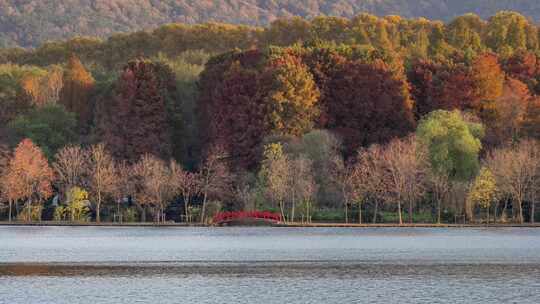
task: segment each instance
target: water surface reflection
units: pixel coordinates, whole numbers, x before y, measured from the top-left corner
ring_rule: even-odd
[[[0,227],[0,303],[257,303],[527,303],[540,303],[540,229],[432,229],[422,228],[398,229],[387,228],[353,229],[189,228]]]

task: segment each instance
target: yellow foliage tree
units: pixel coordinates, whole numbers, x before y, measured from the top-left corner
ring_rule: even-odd
[[[272,61],[270,69],[273,76],[273,87],[270,91],[266,101],[269,108],[269,123],[271,128],[281,134],[289,135],[300,136],[311,130],[315,119],[319,113],[318,104],[320,93],[307,67],[303,64],[299,58],[286,54]]]
[[[469,191],[467,199],[472,205],[476,205],[482,208],[486,209],[487,215],[487,223],[489,223],[489,210],[493,202],[497,200],[498,194],[498,189],[495,178],[493,174],[489,169],[484,167],[480,171],[473,184]]]
[[[67,194],[67,199],[68,203],[67,210],[71,217],[71,221],[88,221],[90,216],[90,211],[88,197],[88,192],[82,188],[76,187],[72,187]]]

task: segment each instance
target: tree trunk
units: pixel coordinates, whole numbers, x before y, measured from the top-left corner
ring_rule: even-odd
[[[531,208],[530,223],[533,224],[535,223],[535,204],[537,204],[533,201],[532,203],[531,201]]]
[[[490,220],[490,216],[489,205],[486,209],[487,213],[487,225],[489,225]]]
[[[441,224],[441,199],[439,198],[438,197],[437,202],[438,205],[437,210],[438,215],[437,218],[438,218],[437,223],[440,224]]]
[[[505,200],[504,206],[502,212],[501,211],[500,216],[502,219],[503,215],[506,216],[508,205],[509,198],[507,197]]]
[[[413,202],[411,201],[409,201],[409,223],[412,224],[413,222]]]
[[[27,220],[28,222],[32,222],[31,209],[31,203],[30,198],[27,202]]]
[[[200,224],[204,224],[205,218],[205,213],[207,201],[207,191],[205,191],[204,194],[203,199],[203,203],[201,213]]]
[[[457,202],[455,199],[454,204],[454,224],[457,224],[458,218],[457,212],[458,208],[457,206]]]
[[[374,213],[372,222],[375,224],[377,219],[378,205],[378,201],[375,201]]]
[[[146,208],[144,205],[142,208],[142,213],[141,220],[142,222],[146,222]]]
[[[362,204],[358,204],[359,212],[359,224],[362,224]]]
[[[494,220],[494,223],[496,223],[498,215],[499,207],[499,202],[496,202],[494,206],[494,212],[493,216]]]
[[[100,223],[100,213],[101,197],[101,193],[102,192],[98,191],[98,196],[96,210],[96,222],[99,223]]]
[[[345,216],[345,223],[348,223],[348,202],[345,202],[344,206]]]
[[[307,222],[310,223],[311,223],[311,201],[308,201],[307,206]]]
[[[306,201],[306,223],[308,223],[309,219],[309,201]],[[304,220],[304,216],[302,214],[302,221]]]
[[[184,197],[184,205],[185,211],[184,209],[185,219],[186,223],[189,222],[189,209],[188,211],[189,203],[189,195],[185,196]]]
[[[9,210],[8,221],[11,222],[12,220],[12,201],[10,198],[9,203]]]
[[[523,215],[522,200],[520,198],[518,201],[518,210],[519,208],[518,213],[519,211],[518,216],[518,222],[521,224],[523,224],[524,220]]]
[[[287,222],[284,211],[283,201],[280,201],[279,204],[281,213],[282,221],[286,223]]]
[[[162,222],[163,223],[165,223],[166,219],[166,215],[164,211],[165,211],[165,209],[162,204],[161,208]]]
[[[120,223],[122,223],[122,217],[120,213],[120,200],[117,200],[117,216],[119,220]]]
[[[296,199],[294,194],[293,196],[292,204],[291,208],[291,212],[290,221],[293,222],[295,221],[295,213]]]
[[[402,217],[401,206],[401,202],[402,201],[398,200],[398,211],[399,225],[402,225],[403,224]]]

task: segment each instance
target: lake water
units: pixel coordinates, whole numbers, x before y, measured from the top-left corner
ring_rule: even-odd
[[[75,304],[82,303],[255,303],[259,304],[320,303],[540,303],[540,229],[514,228],[465,229],[391,228],[345,229],[333,228],[163,228],[70,227],[0,227],[0,304],[35,303]]]

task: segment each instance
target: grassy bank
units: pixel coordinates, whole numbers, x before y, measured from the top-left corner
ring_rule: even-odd
[[[143,222],[127,222],[123,223],[103,222],[99,223],[95,222],[69,222],[47,221],[25,222],[14,221],[10,222],[6,221],[0,221],[0,226],[55,226],[92,227],[201,227],[205,226],[198,223],[185,223],[167,222],[163,223]]]
[[[503,224],[498,223],[486,224],[453,224],[413,223],[414,224],[405,223],[401,225],[393,223],[368,223],[364,224],[352,223],[338,223],[324,222],[304,223],[297,222],[293,223],[282,223],[271,225],[274,227],[279,227],[314,228],[318,227],[323,228],[483,228],[487,227],[492,228],[517,227],[526,228],[540,228],[540,223],[526,224],[509,223]],[[51,221],[29,222],[16,222],[0,221],[0,226],[59,226],[82,227],[216,227],[211,225],[202,225],[198,223],[176,223],[172,222],[160,223],[153,223],[149,222],[143,223],[120,223],[104,222],[100,223],[92,222],[61,222]]]

